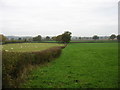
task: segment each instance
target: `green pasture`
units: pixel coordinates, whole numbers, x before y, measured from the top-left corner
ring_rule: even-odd
[[[85,42],[98,43],[117,43],[119,41],[115,40],[75,40],[77,41],[74,40],[70,42]]]
[[[116,43],[71,43],[64,49],[63,50],[61,56],[55,60],[51,62],[47,65],[43,67],[40,67],[36,68],[32,71],[30,73],[25,83],[21,84],[21,87],[30,88],[117,88],[118,86],[118,44]]]
[[[53,43],[17,43],[15,44],[6,44],[2,45],[2,50],[13,52],[25,52],[38,51],[43,50],[56,46],[61,46],[64,44],[59,44],[55,43],[57,44]]]

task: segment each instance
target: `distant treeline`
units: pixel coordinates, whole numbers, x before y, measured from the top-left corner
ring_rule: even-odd
[[[71,35],[72,33],[68,31],[64,32],[63,34],[56,36],[52,36],[54,37],[47,36],[44,38],[43,39],[41,35],[39,35],[34,37],[26,38],[21,38],[19,37],[18,39],[12,38],[10,39],[5,36],[2,34],[0,34],[0,39],[1,43],[0,44],[14,43],[18,43],[31,42],[35,42],[33,43],[37,42],[46,43],[47,40],[47,43],[56,43],[57,42],[58,43],[69,43],[72,39],[72,41],[79,40],[77,41],[86,40],[96,40],[94,41],[99,40],[115,40],[113,39],[118,40],[120,40],[120,35],[118,35],[112,34],[111,36],[107,37],[101,37],[97,35],[95,35],[92,37],[72,37]],[[53,41],[57,41],[55,42],[51,42]]]

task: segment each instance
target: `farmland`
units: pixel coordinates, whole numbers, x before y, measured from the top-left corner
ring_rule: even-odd
[[[33,51],[31,52],[35,51],[39,51],[43,50],[56,46],[63,46],[63,44],[59,44],[45,43],[20,43],[16,44],[7,44],[3,45],[3,48],[2,49],[6,51],[15,52],[30,52]]]
[[[21,84],[21,87],[30,88],[117,88],[118,86],[118,44],[116,43],[71,43],[64,49],[63,50],[61,56],[55,60],[50,62],[49,64],[43,67],[39,67],[30,72],[29,75],[24,84]]]
[[[62,49],[66,47],[62,44],[53,44],[43,43],[45,44],[39,43],[20,43],[18,44],[7,44],[3,45],[2,60],[2,80],[3,80],[2,84],[3,88],[15,88],[19,87],[19,85],[22,81],[23,83],[24,78],[31,68],[37,65],[42,65],[51,61],[56,58],[60,56],[61,54]]]

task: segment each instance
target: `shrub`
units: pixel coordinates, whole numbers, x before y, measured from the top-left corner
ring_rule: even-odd
[[[3,59],[2,66],[2,70],[3,70],[2,72],[3,88],[15,88],[19,87],[19,83],[20,83],[22,79],[21,76],[26,68],[30,65],[35,65],[42,64],[46,62],[50,62],[53,59],[59,57],[61,53],[61,49],[66,47],[64,46],[65,47],[59,46],[55,47],[53,47],[49,49],[43,51],[31,52],[9,52],[3,51],[2,56],[3,54],[2,61]]]

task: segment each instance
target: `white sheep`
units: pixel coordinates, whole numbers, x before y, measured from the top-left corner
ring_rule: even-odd
[[[9,50],[4,50],[7,52]]]

